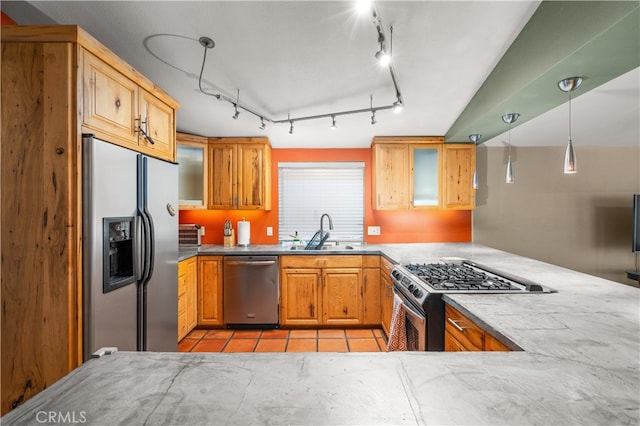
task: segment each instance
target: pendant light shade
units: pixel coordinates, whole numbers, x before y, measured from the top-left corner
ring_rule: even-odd
[[[515,183],[515,178],[512,161],[511,152],[511,135],[510,137],[511,124],[515,122],[519,118],[520,114],[518,113],[509,113],[502,116],[502,120],[509,125],[508,136],[508,158],[506,171],[505,182],[508,183]]]
[[[472,181],[472,188],[474,189],[478,189],[479,185],[478,184],[478,179],[477,168],[475,164],[474,165],[474,171]],[[473,134],[469,135],[469,138],[473,143],[477,145],[480,140],[482,136],[481,134]]]
[[[511,155],[509,155],[507,163],[506,173],[506,177],[505,179],[506,183],[513,183],[515,182],[515,178],[513,168]]]
[[[573,174],[577,172],[576,154],[572,143],[571,124],[571,92],[576,89],[581,85],[583,78],[581,77],[569,77],[558,82],[558,86],[560,90],[569,94],[569,138],[565,153],[563,170],[565,174]]]

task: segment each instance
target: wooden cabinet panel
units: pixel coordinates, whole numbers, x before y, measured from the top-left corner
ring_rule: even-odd
[[[175,161],[175,126],[174,109],[170,107],[153,95],[140,87],[139,92],[140,99],[139,108],[140,123],[139,124],[153,142],[153,143],[142,134],[137,134],[141,152],[157,157]]]
[[[409,208],[410,201],[409,184],[409,152],[406,144],[390,144],[382,143],[380,144],[374,144],[372,151],[373,155],[373,180],[372,184],[374,209],[379,210],[405,210]]]
[[[89,52],[84,50],[83,76],[84,74],[83,124],[98,132],[98,136],[111,140],[110,136],[114,136],[135,149],[138,144],[138,137],[135,131],[136,119],[138,115],[138,85]]]
[[[194,329],[197,324],[198,303],[197,294],[198,285],[197,276],[198,269],[197,258],[194,257],[179,263],[184,264],[185,274],[185,318],[187,333]]]
[[[180,341],[188,334],[186,317],[187,303],[186,290],[187,286],[186,267],[184,262],[179,262],[178,267],[178,342]]]
[[[235,208],[235,193],[236,167],[235,158],[236,146],[233,144],[210,144],[208,150],[209,154],[208,158],[210,175],[208,181],[209,195],[208,199],[209,209],[231,209]]]
[[[238,177],[237,190],[237,208],[242,209],[260,209],[267,205],[267,193],[271,190],[270,186],[265,180],[267,176],[267,172],[266,168],[270,169],[270,159],[268,159],[266,145],[264,144],[239,144],[237,147],[237,173]]]
[[[322,278],[323,282],[323,323],[329,325],[337,325],[360,324],[362,315],[361,306],[362,297],[361,290],[362,284],[361,269],[352,268],[348,269],[341,269],[332,268],[323,270]]]
[[[281,302],[280,323],[284,325],[310,325],[314,326],[321,324],[321,307],[322,305],[321,294],[319,290],[320,285],[321,273],[321,269],[283,269],[281,276]]]
[[[372,325],[379,326],[381,322],[381,288],[380,271],[379,266],[375,268],[367,268],[363,269],[363,316],[362,321],[363,325]],[[364,256],[364,258],[370,258],[375,256]],[[379,256],[374,257],[379,258]]]
[[[2,123],[0,153],[2,159],[1,176],[1,247],[2,257],[0,270],[1,340],[1,416],[23,403],[67,374],[82,362],[82,301],[81,204],[80,159],[81,145],[74,123],[78,98],[76,56],[74,43],[11,42],[11,35],[22,31],[21,26],[2,28],[1,81],[1,109]]]
[[[219,325],[223,325],[223,308],[222,289],[223,271],[222,264],[223,256],[198,256],[198,263],[197,279],[198,283],[198,325],[202,326]]]
[[[449,209],[473,209],[475,205],[475,191],[472,186],[473,175],[475,168],[475,144],[444,144],[444,202],[444,208]]]

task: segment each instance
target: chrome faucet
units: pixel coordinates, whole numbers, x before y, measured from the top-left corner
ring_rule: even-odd
[[[329,229],[332,230],[333,230],[333,225],[332,220],[329,214],[325,213],[321,216],[320,221],[320,237],[322,238],[324,234],[323,231],[323,220],[325,216],[328,218],[329,222]]]

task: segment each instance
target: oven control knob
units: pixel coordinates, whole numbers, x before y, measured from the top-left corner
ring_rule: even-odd
[[[408,290],[413,294],[415,289],[416,289],[416,286],[413,284],[411,284],[408,286]]]
[[[412,292],[414,296],[417,296],[415,297],[420,298],[422,295],[422,291],[418,288],[414,288],[416,289]]]

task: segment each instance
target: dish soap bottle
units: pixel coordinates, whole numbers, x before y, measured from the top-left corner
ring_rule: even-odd
[[[293,245],[296,246],[300,244],[300,240],[298,236],[298,231],[295,231],[295,234],[293,238]]]

